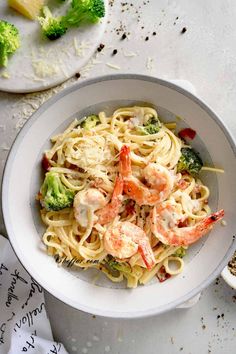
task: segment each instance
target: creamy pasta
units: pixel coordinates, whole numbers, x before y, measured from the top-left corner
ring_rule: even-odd
[[[42,203],[41,217],[47,228],[43,236],[43,242],[46,246],[48,254],[61,260],[65,259],[75,266],[85,269],[96,268],[100,270],[113,282],[120,282],[126,279],[128,288],[134,288],[139,284],[145,284],[156,276],[162,281],[169,277],[181,273],[184,266],[183,256],[190,245],[210,230],[214,222],[223,216],[223,211],[211,215],[208,203],[209,190],[197,176],[178,170],[178,163],[181,157],[181,150],[187,144],[174,133],[175,123],[160,123],[156,110],[150,107],[124,107],[116,110],[113,114],[108,116],[105,112],[99,112],[96,124],[90,127],[82,124],[80,120],[75,119],[66,130],[51,139],[52,148],[45,152],[48,173],[57,175],[65,188],[73,194],[73,200],[67,207],[56,210],[46,205],[44,187],[42,187],[38,197]],[[153,122],[152,130],[146,128]]]

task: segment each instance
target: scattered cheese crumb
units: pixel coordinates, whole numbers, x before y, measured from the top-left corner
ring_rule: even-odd
[[[68,49],[64,48],[62,48],[61,51],[62,52],[69,58],[71,58],[72,55],[71,54]]]
[[[91,58],[87,64],[87,65],[84,66],[80,71],[81,77],[84,78],[88,77],[89,76],[89,72],[93,69],[94,66],[102,63],[101,61],[97,60],[97,56],[96,56],[92,58]]]
[[[123,51],[123,55],[126,57],[136,57],[137,55],[137,53],[133,52],[127,52]]]
[[[153,68],[153,58],[149,57],[148,56],[146,63],[146,67],[148,70],[152,70]]]
[[[72,342],[76,342],[76,339],[74,338],[71,339]]]
[[[117,341],[119,342],[123,342],[123,329],[121,328],[119,328],[117,334]]]
[[[87,354],[88,353],[88,349],[84,347],[83,349],[82,347],[82,352],[83,354]]]
[[[98,338],[95,334],[92,339],[94,340],[92,341],[99,341],[100,340],[99,337]]]
[[[120,70],[121,68],[117,65],[112,64],[108,62],[107,61],[106,65],[111,68],[116,70]]]
[[[11,149],[5,144],[4,144],[0,146],[0,149],[4,151],[8,151]]]
[[[72,345],[72,349],[71,347],[72,351],[77,351],[77,347],[73,346]]]
[[[224,220],[221,220],[221,224],[222,226],[226,226],[227,224],[228,223]]]
[[[110,352],[110,348],[111,349],[109,345],[108,344],[105,348],[105,352],[107,353]]]
[[[9,79],[10,78],[10,74],[6,71],[3,72],[3,74],[2,72],[0,76],[5,79]]]
[[[84,53],[85,49],[89,49],[90,47],[90,43],[85,41],[82,41],[80,45],[79,45],[76,37],[74,37],[73,42],[74,47],[76,56],[80,57],[84,57],[85,54]]]
[[[60,68],[59,67],[56,63],[49,63],[48,61],[40,60],[33,60],[32,63],[33,68],[34,72],[35,75],[40,78],[45,78],[54,76],[57,74],[58,74]]]
[[[90,342],[88,342],[86,343],[87,347],[92,347],[92,343]]]

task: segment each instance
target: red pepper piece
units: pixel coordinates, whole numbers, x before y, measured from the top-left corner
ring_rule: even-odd
[[[42,167],[45,171],[49,171],[51,167],[51,165],[46,155],[44,153],[42,160]]]
[[[134,205],[135,205],[134,201],[130,200],[126,206],[125,210],[126,210],[127,215],[130,215],[131,213],[131,215],[135,213],[135,210]]]
[[[159,274],[157,274],[157,278],[159,279],[159,282],[163,282],[170,278],[171,276],[170,274],[165,271],[165,267],[163,266],[162,266],[159,271]]]
[[[181,139],[183,139],[188,138],[192,140],[194,139],[196,135],[196,131],[192,130],[194,129],[188,128],[184,128],[186,129],[182,129],[178,134]]]

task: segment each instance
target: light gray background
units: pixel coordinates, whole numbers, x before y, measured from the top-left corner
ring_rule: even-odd
[[[105,46],[104,50],[91,59],[87,66],[81,70],[81,81],[88,77],[119,72],[144,73],[166,79],[184,79],[190,81],[195,87],[199,96],[209,104],[222,119],[236,138],[236,39],[236,4],[234,0],[157,0],[137,0],[121,1],[110,1],[110,16],[103,42]],[[50,295],[46,294],[47,306],[55,338],[63,343],[70,353],[96,354],[105,353],[147,354],[178,353],[196,354],[215,353],[236,353],[236,292],[228,287],[221,278],[203,292],[200,300],[193,308],[186,310],[180,309],[152,318],[136,320],[114,320],[95,317],[76,311],[63,304]],[[62,88],[73,84],[77,79],[73,78],[61,86],[43,93],[24,95],[12,95],[0,93],[0,178],[10,146],[20,128],[34,111],[46,100]],[[1,217],[0,222],[0,231],[6,235]],[[127,39],[121,40],[123,32],[129,35]],[[118,53],[112,57],[112,49],[117,49]],[[188,28],[185,33],[181,34],[182,27]],[[112,69],[109,64],[118,66]],[[122,7],[121,2],[128,4]],[[156,36],[151,35],[155,30]]]

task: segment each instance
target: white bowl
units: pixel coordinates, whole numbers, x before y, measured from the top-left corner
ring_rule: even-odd
[[[236,150],[234,141],[222,122],[203,102],[187,91],[171,83],[151,77],[136,75],[116,75],[94,79],[72,87],[55,96],[38,110],[25,125],[19,134],[10,152],[4,174],[2,193],[2,201],[4,218],[9,237],[16,254],[23,265],[36,280],[48,291],[62,301],[80,310],[103,316],[130,318],[154,315],[172,309],[191,298],[198,293],[218,276],[233,253],[233,234],[235,230],[235,211],[236,189],[234,188],[236,171]],[[225,169],[225,174],[202,173],[202,179],[210,187],[211,193],[210,204],[213,210],[224,208],[227,225],[223,227],[219,223],[208,236],[202,239],[188,250],[183,273],[170,279],[164,283],[160,283],[155,280],[149,284],[133,290],[126,289],[124,285],[118,286],[102,277],[94,284],[94,273],[89,271],[77,271],[57,266],[53,258],[46,255],[42,250],[40,239],[44,229],[39,214],[35,196],[39,189],[41,181],[40,163],[43,151],[50,146],[48,139],[57,132],[63,131],[75,115],[82,117],[86,114],[99,111],[101,109],[108,111],[121,106],[136,104],[141,102],[147,102],[158,106],[159,115],[166,121],[173,121],[177,115],[185,119],[179,123],[179,127],[188,125],[198,133],[192,144],[201,154],[205,162],[214,164]]]

